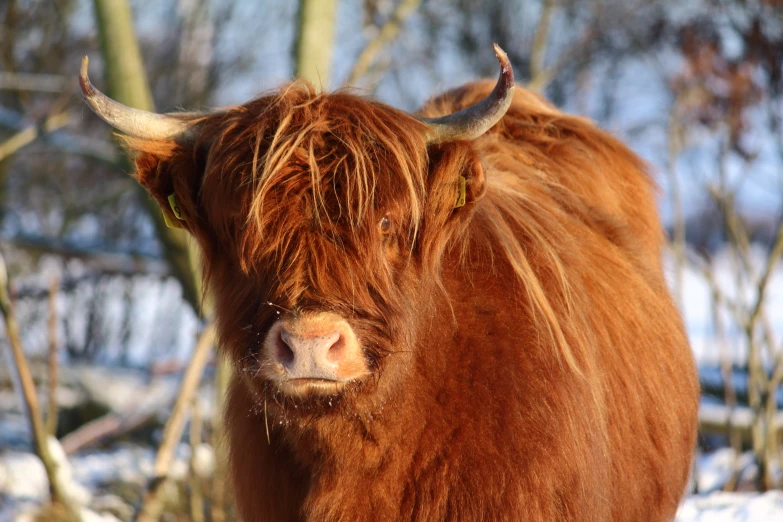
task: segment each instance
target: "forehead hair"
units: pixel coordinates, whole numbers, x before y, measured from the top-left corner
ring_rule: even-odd
[[[312,86],[304,82],[295,82],[279,91],[230,110],[208,124],[205,134],[212,143],[205,184],[230,182],[236,194],[243,199],[245,226],[261,238],[279,234],[281,226],[295,227],[299,225],[323,229],[332,227],[336,218],[342,227],[355,234],[379,208],[394,202],[405,207],[408,218],[415,224],[420,220],[425,195],[426,157],[425,126],[410,115],[379,103],[344,92],[328,94],[316,93]]]

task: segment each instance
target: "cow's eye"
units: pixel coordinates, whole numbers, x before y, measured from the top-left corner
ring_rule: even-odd
[[[383,216],[379,222],[378,225],[380,231],[384,234],[388,233],[391,229],[391,221],[389,217],[387,216]]]

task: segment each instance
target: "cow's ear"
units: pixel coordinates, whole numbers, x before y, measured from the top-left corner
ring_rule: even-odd
[[[486,191],[486,184],[483,166],[473,149],[470,142],[464,141],[440,144],[431,146],[429,151],[430,165],[430,186],[431,196],[437,194],[435,199],[440,200],[440,204],[449,208],[457,210],[470,207],[482,197]]]
[[[199,208],[198,195],[203,176],[206,156],[198,145],[185,146],[172,142],[153,142],[125,138],[135,166],[133,176],[158,204],[168,225],[173,228],[183,228],[196,235],[204,215]]]
[[[465,179],[465,205],[474,203],[483,197],[486,191],[486,183],[484,169],[477,155],[471,147],[469,151],[465,156],[461,173],[461,178]],[[458,202],[455,208],[459,208],[457,205],[461,204],[462,187],[458,187],[459,195]],[[460,184],[463,181],[459,180]]]

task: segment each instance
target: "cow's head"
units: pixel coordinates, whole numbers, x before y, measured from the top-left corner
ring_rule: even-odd
[[[469,142],[498,122],[510,105],[514,89],[512,69],[504,52],[495,46],[501,69],[497,85],[485,100],[460,112],[434,119],[423,119],[347,93],[318,94],[306,83],[296,82],[277,92],[233,108],[202,114],[155,114],[128,108],[104,96],[90,84],[84,62],[80,82],[86,101],[99,116],[125,134],[136,161],[136,178],[160,204],[169,221],[188,230],[200,244],[223,348],[233,357],[248,387],[256,393],[294,399],[293,404],[320,404],[379,386],[381,374],[395,358],[401,361],[412,351],[419,324],[426,329],[429,300],[438,287],[439,259],[449,240],[465,223],[485,187],[482,167]]]

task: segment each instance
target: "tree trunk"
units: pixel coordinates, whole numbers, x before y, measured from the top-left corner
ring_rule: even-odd
[[[101,45],[105,62],[105,71],[108,95],[119,102],[135,108],[153,111],[154,106],[133,25],[132,13],[126,0],[93,0]],[[149,197],[143,189],[139,187],[154,223],[157,236],[164,248],[164,254],[174,275],[182,286],[184,299],[192,305],[197,314],[201,314],[201,287],[197,267],[196,253],[184,231],[167,227],[161,210],[156,201]]]
[[[300,0],[298,22],[298,34],[295,52],[295,76],[304,79],[325,90],[329,88],[331,71],[334,36],[338,0]]]

